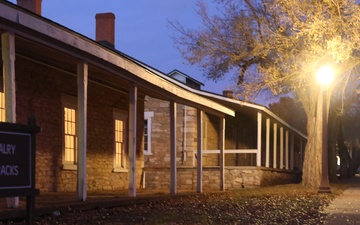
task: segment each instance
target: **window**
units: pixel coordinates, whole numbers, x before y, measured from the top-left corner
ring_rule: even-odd
[[[148,127],[149,129],[148,123],[149,123],[148,119],[145,119],[144,122],[144,151],[146,154],[149,150],[149,140],[148,142],[149,136],[149,132]]]
[[[77,145],[76,124],[76,110],[74,109],[69,108],[65,107],[64,110],[64,128],[65,134],[64,132],[65,138],[65,162],[75,164],[76,162]]]
[[[208,148],[207,149],[208,139],[208,122],[203,120],[202,127],[202,137],[203,135],[202,141],[202,145],[203,149],[201,150],[207,150]]]
[[[126,165],[124,159],[124,121],[117,119],[115,121],[115,167],[124,168],[125,168]]]
[[[64,134],[63,151],[63,169],[76,170],[77,168],[78,143],[77,142],[77,117],[76,98],[68,96],[62,96],[63,106],[63,119],[64,125],[63,130]]]
[[[144,115],[144,154],[147,155],[151,155],[151,138],[152,122],[152,118],[154,114],[153,112],[145,112]]]
[[[0,122],[5,122],[5,97],[4,92],[0,92]]]
[[[126,161],[125,151],[126,147],[126,134],[128,113],[124,111],[118,110],[114,110],[114,168],[113,172],[127,172]]]

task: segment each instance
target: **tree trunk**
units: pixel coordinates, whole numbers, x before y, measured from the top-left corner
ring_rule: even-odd
[[[306,145],[304,160],[303,166],[302,185],[315,188],[319,187],[321,178],[321,167],[322,163],[321,159],[322,159],[321,155],[322,151],[321,150],[322,144],[321,142],[322,138],[321,133],[316,131],[317,130],[321,129],[321,123],[316,122],[315,118],[313,118],[308,121],[308,141]]]
[[[320,97],[316,104],[318,106],[313,108],[312,113],[307,113],[308,117],[307,129],[308,141],[306,145],[305,152],[303,167],[302,184],[303,185],[308,187],[317,188],[320,186],[321,177],[322,153],[322,122],[321,124],[322,118],[322,100]]]

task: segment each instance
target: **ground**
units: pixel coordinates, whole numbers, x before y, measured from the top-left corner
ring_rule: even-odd
[[[67,213],[54,212],[52,215],[36,218],[35,224],[47,225],[59,224],[151,224],[251,224],[322,224],[327,215],[322,212],[323,208],[329,204],[333,198],[343,190],[342,186],[336,187],[332,186],[333,194],[318,194],[316,190],[307,189],[299,185],[291,184],[255,189],[245,189],[236,191],[196,194],[147,203],[107,209],[99,209],[84,211],[76,211],[70,208]],[[25,224],[25,221],[4,221],[0,224]]]

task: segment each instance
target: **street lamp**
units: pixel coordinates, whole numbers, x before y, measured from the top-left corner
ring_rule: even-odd
[[[317,72],[316,77],[319,83],[321,84],[322,88],[322,99],[321,97],[322,105],[321,103],[322,111],[322,169],[321,182],[319,188],[318,193],[331,193],[331,190],[328,177],[328,141],[327,126],[328,122],[327,113],[327,89],[334,77],[334,72],[332,68],[332,67],[327,65],[320,68]]]

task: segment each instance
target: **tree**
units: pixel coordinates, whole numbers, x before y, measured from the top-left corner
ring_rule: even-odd
[[[288,97],[281,97],[278,102],[276,102],[269,104],[269,109],[278,116],[283,119],[292,126],[294,127],[303,133],[306,134],[306,126],[307,120],[305,112],[300,102],[296,101],[294,98],[290,97],[286,96]]]
[[[320,88],[313,77],[315,72],[322,64],[332,64],[336,69],[336,83],[328,89],[328,102],[333,91],[338,91],[340,87],[344,87],[348,77],[357,75],[352,71],[359,64],[360,50],[360,8],[355,0],[309,0],[305,1],[291,0],[221,0],[214,3],[215,10],[210,14],[206,3],[198,0],[198,14],[202,20],[203,26],[197,29],[187,29],[179,24],[173,23],[179,34],[175,39],[176,43],[185,59],[191,64],[199,65],[207,78],[217,80],[230,73],[234,73],[238,81],[239,93],[245,100],[263,90],[270,90],[273,94],[296,93],[307,115],[307,128],[308,140],[305,151],[303,170],[302,185],[319,188],[321,177],[321,128],[319,97]]]
[[[337,173],[340,172],[340,178],[343,179],[352,177],[360,163],[358,142],[359,138],[360,102],[358,96],[359,83],[357,82],[358,76],[349,76],[342,88],[338,91],[333,93],[331,104],[329,111],[328,136],[329,135],[328,141],[329,151],[329,178],[332,182],[338,179]],[[340,169],[338,172],[336,155],[340,157]],[[350,156],[349,152],[350,148],[352,151],[352,156]]]
[[[337,141],[339,151],[340,161],[340,178],[348,178],[354,176],[356,171],[360,164],[359,139],[360,139],[359,134],[360,127],[359,123],[360,119],[360,102],[358,98],[355,90],[346,90],[351,93],[346,100],[344,105],[344,111],[343,115],[338,117],[339,122],[338,143]],[[351,148],[351,156],[349,151]],[[346,127],[346,129],[343,128]]]

